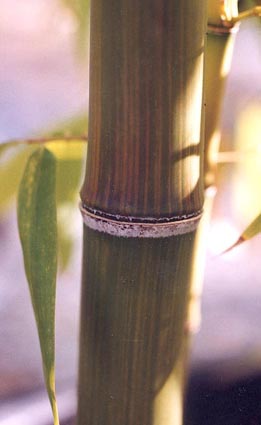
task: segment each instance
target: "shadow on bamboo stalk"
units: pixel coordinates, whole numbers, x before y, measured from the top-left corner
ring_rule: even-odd
[[[182,413],[187,337],[186,323],[189,291],[193,267],[195,231],[202,211],[203,191],[201,124],[203,73],[203,56],[205,32],[205,2],[166,0],[135,1],[127,0],[94,0],[91,9],[90,106],[88,155],[85,182],[81,193],[84,222],[84,240],[78,418],[78,425],[178,425],[182,423]]]

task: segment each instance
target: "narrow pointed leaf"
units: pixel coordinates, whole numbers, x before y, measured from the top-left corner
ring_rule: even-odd
[[[25,269],[30,291],[39,337],[42,355],[44,375],[47,389],[52,408],[55,425],[59,423],[55,392],[55,303],[57,260],[57,235],[56,212],[56,195],[55,191],[56,183],[56,160],[52,153],[45,148],[40,148],[33,152],[28,161],[20,185],[18,199],[18,224],[20,237],[23,250]]]
[[[244,231],[241,236],[242,236],[243,239],[246,240],[250,239],[257,235],[257,234],[261,232],[261,212],[250,224]]]
[[[238,239],[232,246],[225,250],[224,254],[225,253],[231,250],[242,243],[252,238],[258,234],[259,233],[261,233],[261,212],[249,225],[240,236]]]

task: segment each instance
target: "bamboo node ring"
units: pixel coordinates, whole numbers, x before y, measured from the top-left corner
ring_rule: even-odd
[[[239,26],[236,24],[232,25],[234,26],[216,25],[209,23],[207,26],[207,34],[221,35],[219,36],[226,35],[236,33],[237,33]]]
[[[109,234],[114,236],[132,238],[162,238],[189,233],[195,231],[202,215],[202,210],[196,212],[189,215],[182,215],[184,216],[157,219],[150,217],[133,217],[109,214],[98,210],[87,207],[81,203],[80,208],[83,217],[83,221],[86,226],[92,229],[100,232]]]

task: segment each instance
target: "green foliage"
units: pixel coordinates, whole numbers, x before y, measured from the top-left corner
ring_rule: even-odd
[[[23,250],[25,269],[38,330],[43,362],[43,367],[46,385],[53,413],[55,425],[59,423],[55,392],[55,305],[57,258],[57,235],[56,212],[56,161],[54,155],[45,148],[39,148],[29,157],[20,185],[18,199],[18,227]]]
[[[74,236],[71,230],[76,210],[78,209],[78,195],[82,176],[83,164],[86,153],[86,142],[77,141],[71,141],[59,140],[61,141],[51,142],[46,144],[49,150],[54,154],[57,159],[57,176],[56,183],[57,203],[58,225],[58,249],[60,270],[64,270],[69,263],[73,247],[74,240]]]
[[[78,37],[79,43],[82,47],[83,46],[87,43],[87,39],[88,39],[87,35],[89,27],[89,18],[90,0],[61,0],[61,1],[65,6],[69,8],[75,17],[78,23]]]
[[[77,140],[77,137],[81,138],[87,136],[88,124],[88,119],[85,113],[82,115],[78,115],[70,120],[60,123],[53,129],[47,133],[47,136],[54,137],[60,137],[60,140],[52,141],[45,144],[57,159],[56,189],[57,199],[58,235],[58,247],[59,269],[61,271],[65,270],[70,261],[74,242],[73,223],[78,206],[79,189],[81,184],[83,168],[86,156],[86,150],[87,144],[85,141]],[[71,137],[71,140],[65,140],[64,137]]]
[[[260,233],[261,233],[261,212],[249,225],[243,232],[235,243],[227,249],[226,248],[225,253],[228,252],[233,249],[237,246],[246,241],[253,238],[255,236]]]
[[[239,9],[240,12],[251,8],[252,7],[256,4],[258,4],[258,2],[254,0],[240,0],[238,5]]]
[[[5,144],[0,146],[0,214],[2,214],[7,210],[15,196],[23,171],[26,161],[33,148],[30,146],[16,146],[15,148],[13,143],[9,144]]]
[[[244,231],[241,236],[244,240],[247,240],[252,238],[261,232],[261,212],[250,224]]]
[[[57,166],[57,202],[60,203],[71,201],[75,203],[79,191],[80,179],[82,175],[83,161],[86,151],[86,143],[81,141],[66,141],[62,139],[58,141],[45,143],[45,146],[54,154],[58,161]]]
[[[60,260],[60,269],[64,269],[68,265],[71,255],[74,239],[71,227],[78,205],[77,201],[86,150],[87,121],[86,116],[79,116],[63,124],[39,139],[9,141],[0,145],[0,213],[6,211],[18,189],[20,183],[18,198],[18,227],[23,251],[26,275],[29,285],[33,307],[37,325],[43,361],[43,367],[46,385],[53,412],[55,425],[59,424],[55,393],[55,335],[54,331],[55,315],[55,301],[57,262],[57,254]],[[59,219],[58,227],[56,223],[56,213]],[[41,147],[35,151],[37,145]]]
[[[55,156],[57,160],[56,185],[58,225],[58,251],[60,270],[64,270],[69,263],[73,247],[74,239],[73,231],[68,231],[68,223],[71,223],[78,207],[78,196],[82,175],[84,159],[86,155],[86,148],[87,144],[85,138],[87,134],[87,119],[86,114],[83,114],[61,123],[51,130],[43,132],[43,137],[29,140],[17,140],[9,141],[0,145],[0,215],[6,213],[12,202],[17,191],[27,159],[37,145],[46,146]]]
[[[68,120],[64,121],[63,121],[57,124],[54,128],[43,131],[43,135],[51,138],[54,137],[59,137],[62,139],[65,137],[73,137],[77,138],[78,137],[87,136],[88,122],[87,114],[80,114]]]
[[[86,156],[86,151],[87,145],[86,141],[81,141],[76,139],[87,135],[88,120],[86,114],[82,114],[75,117],[70,120],[60,123],[53,129],[46,134],[52,137],[59,137],[62,139],[46,143],[47,148],[57,157],[57,177],[56,182],[57,204],[58,228],[58,253],[60,270],[64,270],[68,266],[73,248],[74,239],[74,235],[71,230],[75,212],[78,208],[78,203],[79,191],[82,177],[84,161]],[[72,137],[70,141],[64,139],[64,137]]]

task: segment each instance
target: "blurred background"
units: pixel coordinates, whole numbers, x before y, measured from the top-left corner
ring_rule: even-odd
[[[252,19],[243,23],[238,34],[225,99],[223,115],[223,133],[221,150],[225,152],[238,151],[236,155],[224,155],[218,169],[218,189],[209,233],[206,271],[202,303],[203,319],[200,331],[195,337],[191,356],[190,379],[188,387],[186,425],[245,425],[261,425],[261,265],[260,261],[261,241],[260,235],[224,255],[218,255],[236,240],[239,235],[261,209],[261,26],[259,21]],[[87,122],[88,88],[88,46],[85,22],[80,22],[82,34],[79,38],[78,8],[68,8],[65,0],[0,0],[0,107],[0,141],[59,132],[63,127],[80,135],[85,133]],[[15,198],[10,199],[9,193],[15,193],[25,161],[24,148],[19,148],[19,153],[12,151],[0,157],[0,410],[0,425],[48,425],[52,423],[50,408],[44,389],[39,346],[24,270],[16,223]],[[61,245],[61,259],[57,290],[57,338],[56,342],[58,402],[61,416],[61,425],[68,425],[72,423],[76,407],[76,388],[78,328],[81,264],[81,219],[77,204],[77,194],[82,176],[78,173],[69,183],[75,195],[61,199],[58,216],[64,230],[60,229]],[[81,148],[76,161],[81,162],[82,152]]]

